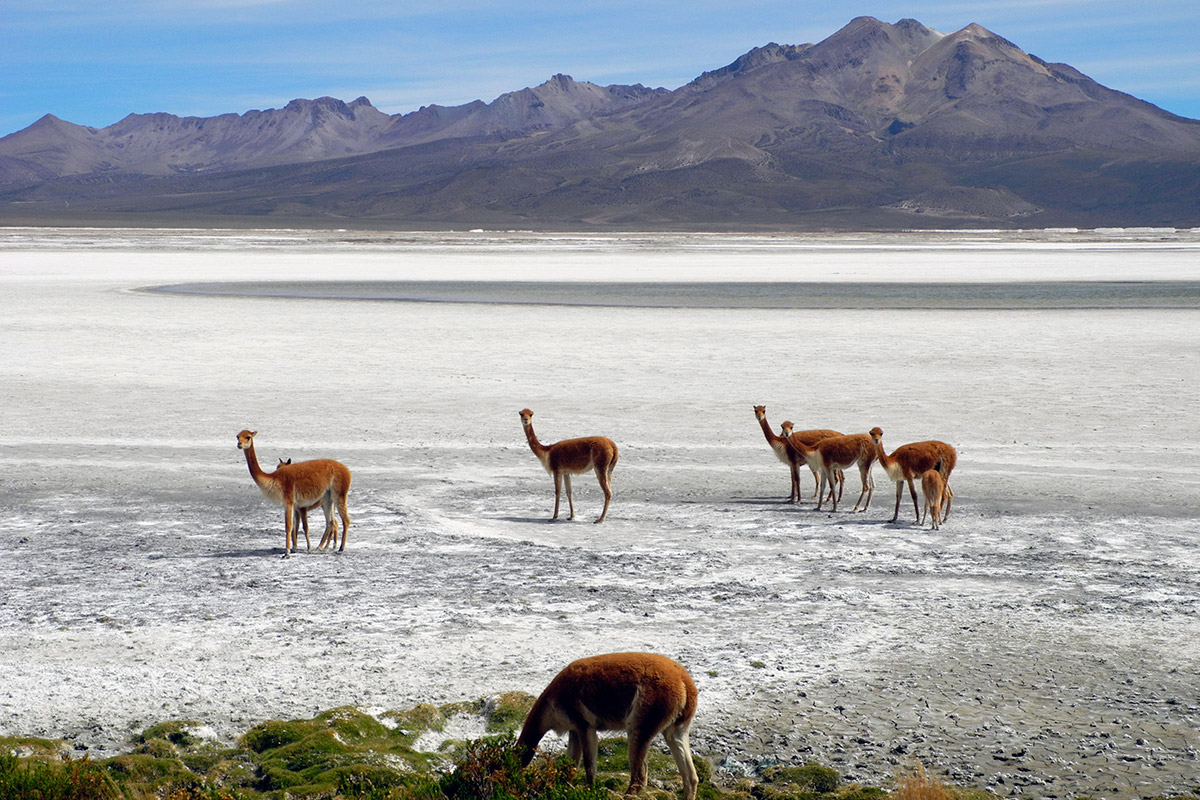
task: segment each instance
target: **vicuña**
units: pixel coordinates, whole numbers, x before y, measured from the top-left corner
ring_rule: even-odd
[[[948,484],[943,473],[944,466],[943,461],[939,459],[937,465],[933,468],[924,472],[921,477],[922,489],[925,500],[925,505],[921,522],[923,526],[926,517],[931,517],[931,527],[935,530],[940,529],[940,524],[948,515],[953,498],[953,493]]]
[[[787,440],[789,445],[797,450],[806,460],[817,465],[821,476],[818,492],[816,510],[820,511],[826,499],[832,500],[832,510],[836,512],[841,496],[841,489],[834,493],[834,488],[839,478],[839,473],[857,464],[862,484],[860,495],[852,511],[858,511],[861,503],[863,512],[868,508],[873,494],[874,484],[871,474],[871,467],[875,459],[874,443],[868,434],[852,434],[833,436],[821,440],[811,447],[792,439]],[[840,476],[843,483],[845,476]]]
[[[822,464],[819,452],[815,448],[816,444],[826,439],[842,436],[839,432],[827,429],[817,429],[795,432],[791,421],[785,420],[781,425],[781,436],[791,459],[797,463],[806,463],[813,475],[815,483],[814,494],[820,490],[820,477]],[[830,487],[831,493],[836,487],[838,500],[840,503],[844,486],[844,474],[840,468],[835,468],[833,477],[835,486]]]
[[[237,447],[244,452],[251,476],[266,498],[283,506],[285,513],[285,559],[296,546],[296,522],[300,509],[307,510],[320,504],[324,512],[326,523],[326,536],[322,541],[322,548],[331,533],[336,546],[336,525],[332,508],[336,502],[342,526],[340,551],[344,551],[350,521],[347,506],[347,497],[351,482],[351,473],[343,464],[330,458],[291,463],[281,463],[273,473],[267,473],[260,468],[254,448],[255,431],[243,430],[237,436]]]
[[[933,440],[917,442],[900,446],[889,455],[883,450],[882,439],[883,431],[877,427],[869,431],[878,459],[890,479],[896,483],[896,503],[892,523],[897,521],[904,483],[908,485],[913,503],[916,520],[919,524],[921,515],[914,483],[927,471],[935,468],[940,461],[942,465],[940,471],[947,482],[956,464],[957,456],[955,448],[944,442]]]
[[[697,689],[685,668],[666,656],[647,653],[614,653],[575,660],[559,672],[534,703],[518,739],[523,765],[528,765],[546,732],[568,733],[568,753],[578,764],[581,760],[589,783],[594,783],[598,745],[598,731],[627,731],[631,781],[626,794],[636,794],[646,787],[648,749],[655,735],[662,734],[679,770],[683,782],[684,800],[695,800],[699,780],[690,750],[689,729],[697,707]]]
[[[605,497],[602,513],[595,523],[604,522],[612,497],[611,476],[618,459],[618,449],[613,441],[605,437],[588,437],[565,440],[549,445],[543,445],[538,441],[531,422],[533,411],[524,408],[519,414],[530,448],[554,479],[555,505],[552,520],[556,520],[559,514],[561,489],[564,482],[569,506],[569,520],[575,517],[571,485],[571,474],[579,474],[593,468]]]

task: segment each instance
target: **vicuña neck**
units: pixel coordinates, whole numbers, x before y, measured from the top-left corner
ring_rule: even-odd
[[[257,459],[253,444],[251,443],[249,447],[245,448],[244,452],[249,470],[252,477],[257,484],[261,486],[268,481],[268,475],[261,468]]]
[[[540,457],[548,449],[539,442],[533,428],[532,423],[524,426],[525,433],[530,447],[533,452]]]
[[[771,429],[764,414],[764,416],[759,418],[760,425],[768,442],[773,444],[780,441],[783,438],[775,434]]]
[[[518,739],[518,744],[532,751],[536,748],[548,729],[544,719],[545,711],[545,699],[540,696],[528,714]]]

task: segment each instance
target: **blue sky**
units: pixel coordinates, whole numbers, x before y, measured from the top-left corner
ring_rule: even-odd
[[[1178,114],[1200,119],[1200,3],[1195,0],[931,0],[839,2],[752,0],[580,0],[501,2],[478,0],[113,0],[98,2],[55,0],[0,0],[0,136],[25,127],[47,112],[75,123],[103,127],[135,111],[204,116],[282,106],[295,97],[335,96],[348,101],[362,94],[387,113],[408,112],[428,103],[454,105],[536,85],[558,71],[600,84],[634,83],[675,88],[706,70],[723,66],[748,49],[772,41],[791,44],[819,41],[861,14],[891,22],[909,16],[945,33],[976,21],[1045,60],[1068,63],[1106,85],[1140,97]]]

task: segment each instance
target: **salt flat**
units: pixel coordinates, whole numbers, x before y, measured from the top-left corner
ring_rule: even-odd
[[[1195,790],[1199,742],[1200,448],[1190,435],[1200,411],[1200,313],[1194,308],[665,308],[443,303],[164,294],[145,287],[203,282],[430,281],[874,283],[1198,282],[1200,232],[1138,231],[791,236],[436,234],[5,229],[0,234],[0,536],[0,734],[55,736],[110,753],[131,733],[166,718],[198,718],[228,736],[261,719],[304,716],[340,704],[393,708],[541,687],[569,659],[598,652],[649,648],[688,665],[702,693],[694,749],[731,771],[775,759],[830,762],[851,779],[885,781],[895,764],[918,759],[960,782],[1026,796],[1133,797]],[[958,447],[954,512],[940,532],[913,526],[906,492],[899,525],[888,524],[896,493],[877,466],[871,509],[850,514],[859,477],[849,476],[846,507],[830,514],[785,502],[788,480],[753,419],[752,405],[767,404],[769,421],[858,432],[881,426],[886,447],[936,437]],[[253,486],[234,438],[241,428],[257,430],[260,459],[337,457],[354,470],[349,546],[343,555],[303,554],[282,561],[282,515]],[[602,502],[593,478],[574,480],[579,522],[548,525],[553,487],[524,442],[516,411],[529,406],[542,441],[600,433],[621,446],[608,522],[590,525]]]

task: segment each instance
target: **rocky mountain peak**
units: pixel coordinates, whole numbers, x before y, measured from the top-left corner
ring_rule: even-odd
[[[706,90],[721,82],[772,64],[797,59],[812,46],[811,44],[791,45],[781,45],[771,41],[767,45],[753,48],[725,66],[718,69],[704,72],[688,84],[687,89]]]

